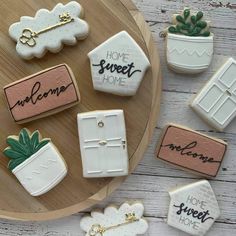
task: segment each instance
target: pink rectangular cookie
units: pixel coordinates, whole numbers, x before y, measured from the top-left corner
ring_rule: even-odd
[[[72,71],[66,64],[62,64],[51,68],[49,68],[10,84],[4,87],[4,90],[6,97],[9,109],[13,118],[15,122],[19,123],[25,123],[33,120],[51,115],[66,109],[80,102],[80,96],[78,87]]]
[[[164,129],[161,141],[157,148],[157,156],[158,158],[176,166],[196,173],[200,175],[211,177],[215,177],[217,174],[226,151],[228,145],[224,141],[207,136],[193,130],[180,126],[170,124]]]

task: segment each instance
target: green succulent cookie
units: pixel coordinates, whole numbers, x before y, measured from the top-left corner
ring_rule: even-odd
[[[9,136],[7,139],[7,143],[9,146],[3,151],[4,155],[8,157],[10,160],[8,164],[8,169],[12,170],[41,149],[43,147],[50,142],[50,139],[40,139],[40,134],[38,130],[34,131],[30,136],[30,132],[25,128],[23,128],[20,132],[18,136]]]
[[[190,9],[185,9],[182,15],[178,15],[175,17],[176,23],[176,25],[175,26],[171,26],[168,28],[168,32],[174,34],[180,34],[188,36],[194,36],[192,37],[200,36],[207,37],[211,34],[208,29],[208,24],[207,22],[203,20],[203,12],[199,11],[196,15],[191,15],[191,13]]]

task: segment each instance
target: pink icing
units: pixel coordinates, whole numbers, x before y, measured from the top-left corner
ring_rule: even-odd
[[[42,115],[45,116],[63,110],[63,107],[73,105],[79,100],[79,95],[77,89],[77,85],[74,84],[73,77],[69,69],[66,65],[61,65],[54,67],[30,76],[7,86],[4,88],[9,108],[15,121],[18,122],[22,122],[27,119],[33,120]]]
[[[197,172],[201,174],[208,175],[214,177],[217,173],[220,166],[226,150],[227,145],[222,142],[215,140],[210,137],[207,137],[195,132],[196,131],[187,130],[181,127],[169,126],[166,130],[166,132],[163,138],[162,143],[157,155],[159,158],[168,162],[187,169]]]

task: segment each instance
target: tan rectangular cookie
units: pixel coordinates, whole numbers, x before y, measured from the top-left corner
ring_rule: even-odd
[[[200,133],[185,127],[173,124],[169,124],[163,131],[163,133],[157,148],[156,154],[158,158],[164,161],[174,165],[180,168],[187,170],[196,174],[205,176],[210,177],[215,177],[217,174],[225,154],[227,148],[227,144],[222,140],[211,137]]]
[[[51,68],[49,68],[10,84],[4,87],[4,91],[6,96],[8,106],[12,116],[15,122],[20,124],[51,115],[59,112],[75,105],[80,102],[80,95],[76,80],[71,69],[66,64],[62,64]]]

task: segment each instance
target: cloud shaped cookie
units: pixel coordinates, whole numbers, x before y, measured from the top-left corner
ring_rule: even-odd
[[[97,211],[92,211],[90,216],[86,216],[81,219],[80,226],[82,230],[86,232],[86,236],[100,236],[104,235],[109,236],[123,236],[121,235],[130,236],[134,236],[143,234],[148,230],[148,225],[146,221],[142,218],[144,211],[144,206],[140,203],[135,203],[131,205],[124,203],[118,208],[114,206],[110,206],[104,209],[104,213]]]
[[[17,42],[16,49],[17,53],[24,59],[30,59],[34,57],[40,58],[44,56],[47,51],[55,53],[59,52],[63,48],[63,44],[70,45],[75,45],[77,42],[77,40],[81,40],[86,38],[88,34],[89,30],[89,26],[85,21],[80,19],[81,16],[83,16],[83,9],[81,5],[74,1],[72,1],[65,5],[59,3],[50,11],[46,9],[41,9],[36,13],[35,17],[24,16],[20,18],[20,22],[15,23],[10,26],[9,31],[10,37]]]

